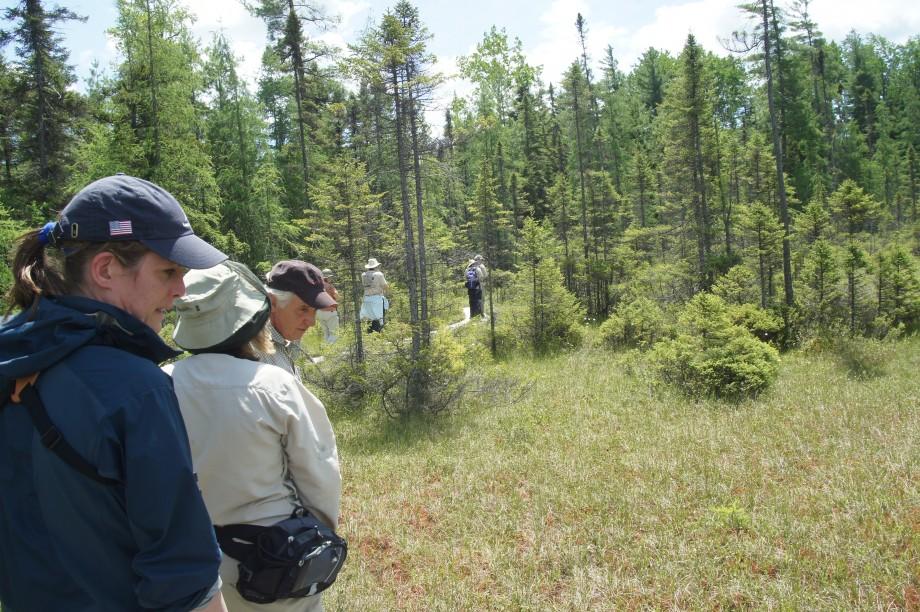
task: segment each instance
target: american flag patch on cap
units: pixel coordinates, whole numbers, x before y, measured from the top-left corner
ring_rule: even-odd
[[[110,236],[128,235],[132,233],[132,223],[129,219],[125,221],[109,221],[109,230]]]

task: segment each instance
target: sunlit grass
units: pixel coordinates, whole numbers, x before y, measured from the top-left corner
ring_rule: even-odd
[[[920,393],[915,374],[920,368],[920,341],[902,343],[886,375],[868,379],[852,378],[831,355],[802,353],[784,356],[778,383],[760,398],[739,404],[688,401],[671,390],[654,388],[640,359],[592,349],[546,361],[519,360],[494,367],[495,383],[450,416],[401,421],[329,408],[337,432],[345,482],[341,531],[349,540],[350,558],[337,583],[326,595],[326,610],[597,610],[643,608],[916,609],[920,602]],[[516,402],[510,380],[529,391]]]

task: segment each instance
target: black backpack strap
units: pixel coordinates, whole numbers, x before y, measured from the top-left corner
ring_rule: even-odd
[[[245,560],[256,544],[257,536],[268,527],[248,524],[231,524],[223,526],[214,526],[216,538],[220,547],[223,552],[238,561]]]
[[[102,484],[111,485],[119,484],[118,480],[104,477],[68,443],[59,430],[52,422],[34,383],[37,378],[37,374],[27,378],[17,380],[11,399],[14,403],[20,403],[26,406],[33,424],[40,437],[42,444],[57,455],[63,461],[82,474]]]

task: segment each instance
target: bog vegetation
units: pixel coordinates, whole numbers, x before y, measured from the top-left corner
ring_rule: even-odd
[[[673,387],[659,384],[657,374],[634,352],[612,353],[587,341],[582,348],[547,358],[521,358],[498,365],[459,412],[389,419],[374,411],[351,411],[332,405],[343,464],[343,530],[350,543],[350,559],[325,601],[328,610],[592,610],[915,610],[920,603],[920,455],[916,433],[920,428],[920,402],[915,376],[920,366],[920,344],[915,338],[895,344],[848,339],[844,348],[817,342],[785,354],[774,385],[753,400],[689,399]]]

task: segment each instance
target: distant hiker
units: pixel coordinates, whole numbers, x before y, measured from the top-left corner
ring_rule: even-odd
[[[301,351],[300,342],[305,332],[315,324],[317,310],[334,308],[338,302],[326,292],[321,271],[315,265],[299,260],[287,260],[276,263],[267,276],[267,287],[271,302],[271,317],[267,326],[275,348],[274,354],[260,353],[256,354],[261,362],[278,366],[299,377],[299,369],[296,365],[297,357],[296,353]]]
[[[184,277],[188,294],[176,301],[177,320],[173,334],[174,341],[193,355],[163,369],[170,371],[190,442],[193,468],[224,553],[220,567],[224,597],[231,611],[305,612],[322,610],[321,595],[282,599],[267,605],[245,600],[240,588],[240,562],[247,562],[245,547],[238,551],[242,528],[254,540],[253,526],[268,526],[287,518],[298,508],[307,508],[328,526],[335,528],[340,513],[341,479],[335,436],[323,404],[297,378],[281,368],[259,362],[255,353],[273,350],[269,332],[270,301],[257,277],[241,264],[227,263],[205,270],[191,272]]]
[[[469,263],[465,271],[465,286],[468,292],[470,317],[479,316],[485,317],[483,310],[483,301],[482,282],[487,278],[488,274],[487,268],[484,264],[482,255],[477,254]]]
[[[317,311],[316,316],[316,320],[323,333],[324,340],[328,343],[335,343],[337,340],[337,332],[339,324],[337,305],[328,309],[322,309]],[[337,290],[334,286],[332,281],[333,273],[331,269],[325,268],[322,272],[325,293],[329,294],[337,303],[340,298]]]
[[[366,271],[362,275],[362,283],[364,290],[364,297],[360,314],[362,320],[369,320],[368,333],[381,332],[385,322],[385,313],[390,306],[385,294],[388,289],[388,284],[385,279],[383,273],[378,270],[380,264],[375,258],[371,257],[365,266]]]
[[[139,178],[119,174],[95,181],[76,194],[57,219],[21,237],[13,262],[10,301],[22,311],[0,327],[0,488],[0,606],[5,610],[225,610],[218,571],[222,556],[195,476],[188,439],[172,383],[156,364],[179,355],[157,335],[174,300],[185,293],[183,277],[188,268],[210,268],[227,256],[195,235],[178,201],[161,187]]]

